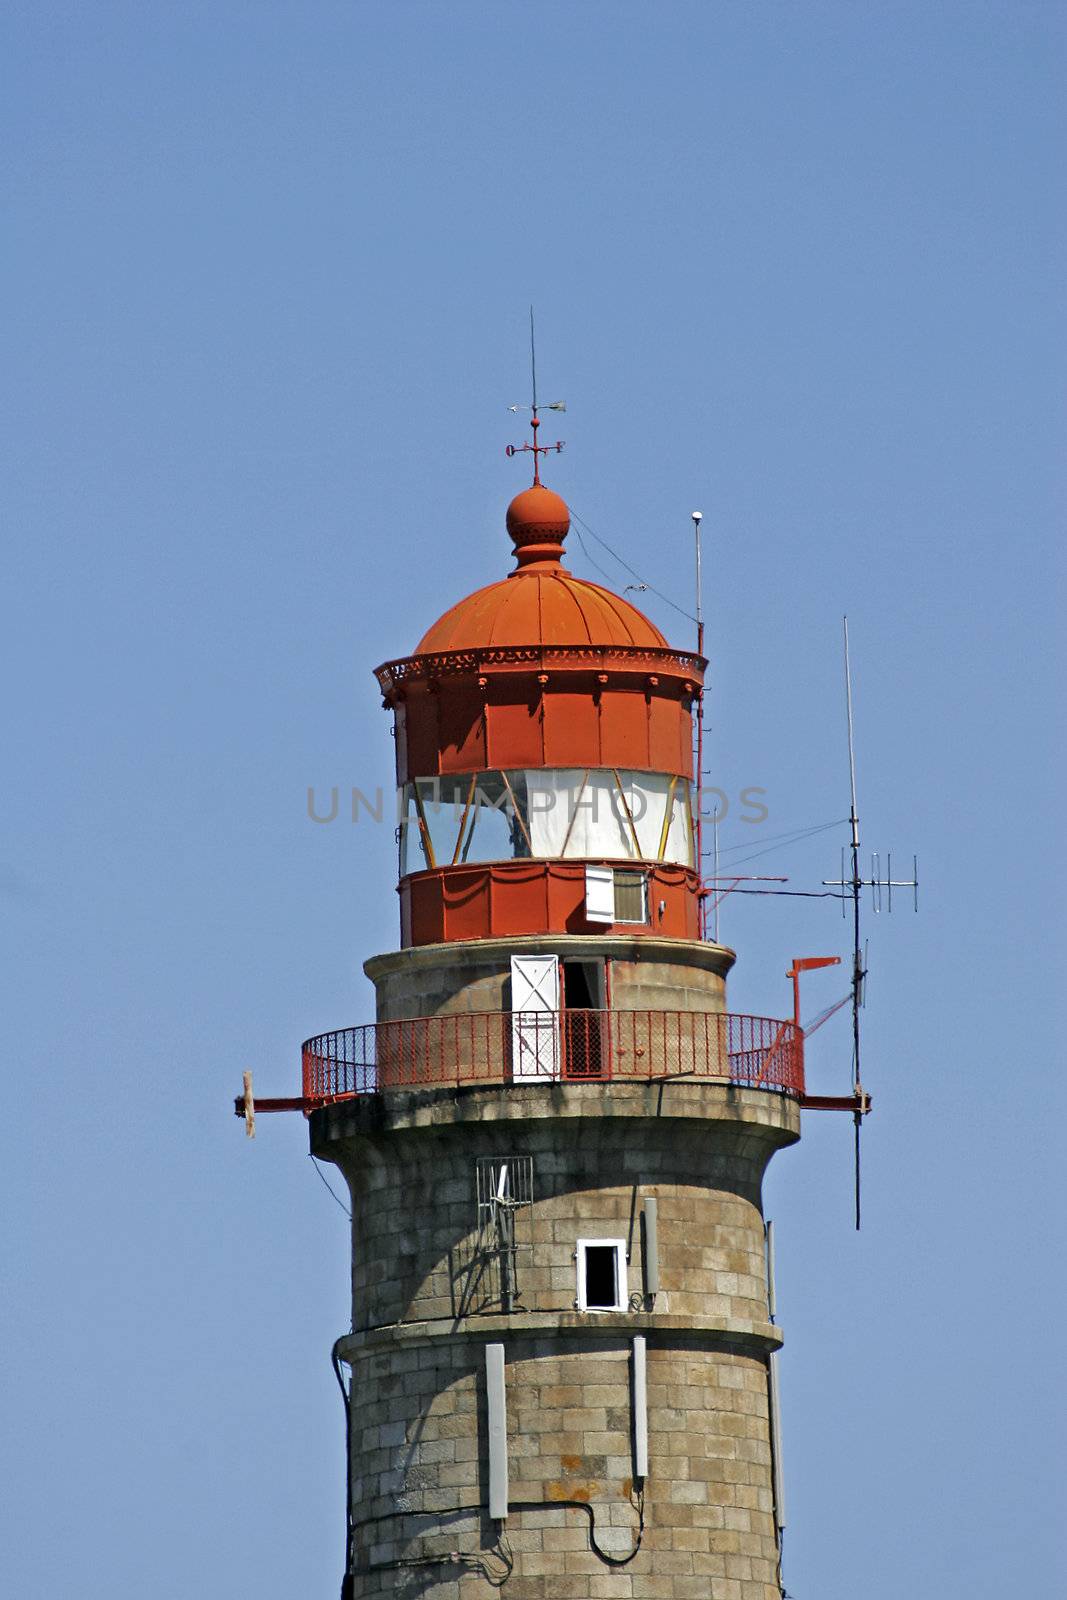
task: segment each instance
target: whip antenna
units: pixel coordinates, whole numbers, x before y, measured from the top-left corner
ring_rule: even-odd
[[[532,405],[516,404],[508,406],[509,412],[530,411],[533,440],[518,446],[506,445],[505,453],[509,457],[522,453],[532,453],[534,470],[533,485],[540,485],[539,456],[553,452],[559,453],[565,445],[563,440],[550,445],[538,444],[538,431],[540,424],[537,390],[534,309],[531,304],[530,311],[530,348]],[[561,413],[566,411],[566,402],[559,400],[548,404],[544,409]]]

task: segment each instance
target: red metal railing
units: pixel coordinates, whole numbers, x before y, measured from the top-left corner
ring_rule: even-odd
[[[689,1078],[784,1093],[799,1098],[804,1092],[803,1031],[793,1022],[731,1014],[675,1011],[570,1010],[455,1014],[356,1026],[312,1038],[303,1045],[303,1096],[312,1103],[391,1089],[559,1081],[647,1080]]]

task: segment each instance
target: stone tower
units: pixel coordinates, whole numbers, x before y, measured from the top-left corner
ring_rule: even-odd
[[[770,1155],[799,1137],[803,1039],[795,1022],[730,1015],[725,993],[733,952],[701,937],[691,722],[706,662],[674,648],[631,603],[569,573],[561,560],[570,517],[563,500],[536,481],[507,510],[516,570],[449,609],[408,656],[377,669],[395,726],[400,828],[401,949],[366,962],[377,993],[377,1022],[313,1038],[304,1046],[304,1093],[314,1154],[342,1171],[352,1198],[352,1329],[334,1347],[348,1412],[349,1566],[345,1594],[461,1600],[589,1600],[618,1596],[665,1600],[776,1600],[780,1593],[771,1374],[781,1335],[769,1316],[761,1182]]]

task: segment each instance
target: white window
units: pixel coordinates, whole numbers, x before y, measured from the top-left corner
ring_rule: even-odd
[[[626,1251],[625,1241],[616,1239],[584,1239],[577,1242],[577,1304],[580,1311],[600,1311],[623,1310],[627,1304]]]
[[[534,857],[662,860],[692,867],[693,845],[688,782],[679,776],[612,769],[538,769],[516,774],[516,790],[527,802],[530,852]]]
[[[624,869],[615,869],[613,875],[614,923],[648,923],[648,911],[647,876],[644,872]]]

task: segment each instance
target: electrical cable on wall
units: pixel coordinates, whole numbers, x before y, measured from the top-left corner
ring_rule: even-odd
[[[313,1161],[314,1168],[321,1181],[335,1202],[344,1212],[350,1223],[352,1219],[352,1213],[337,1194],[322,1171],[314,1155],[309,1153],[309,1159]]]
[[[344,1408],[345,1428],[346,1495],[344,1583],[350,1593],[354,1550],[354,1534],[351,1493],[352,1473],[351,1444],[351,1401],[349,1389],[345,1387],[337,1341],[331,1352],[331,1362],[341,1394]],[[347,1600],[347,1595],[343,1587],[341,1600]]]
[[[644,1488],[629,1497],[638,1514],[638,1526],[633,1547],[625,1556],[616,1556],[601,1548],[596,1539],[596,1518],[593,1506],[586,1501],[566,1499],[557,1500],[511,1501],[511,1511],[573,1509],[583,1511],[589,1519],[589,1544],[595,1555],[609,1566],[622,1568],[632,1562],[641,1549],[645,1524],[644,1511]],[[452,1551],[440,1556],[418,1556],[395,1558],[386,1562],[368,1563],[360,1567],[361,1571],[393,1570],[412,1567],[483,1563],[483,1556]],[[485,1511],[485,1506],[480,1504],[455,1506],[433,1514],[440,1519]],[[501,1586],[510,1575],[513,1557],[506,1535],[502,1535],[500,1542],[503,1560],[511,1563],[497,1586]],[[409,1511],[395,1511],[368,1520],[375,1525],[397,1518],[418,1515]],[[489,1572],[484,1570],[487,1581],[494,1581]]]

